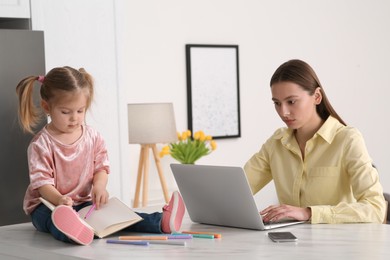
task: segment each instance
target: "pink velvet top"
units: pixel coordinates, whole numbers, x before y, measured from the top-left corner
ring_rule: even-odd
[[[92,182],[94,174],[103,170],[109,173],[109,163],[107,151],[104,140],[98,132],[89,126],[83,126],[83,132],[81,137],[74,143],[70,145],[63,144],[51,136],[45,127],[34,137],[29,146],[27,151],[28,159],[30,182],[25,195],[23,208],[26,214],[29,214],[40,204],[38,188],[47,184],[52,185],[62,194],[71,197],[76,205],[91,200],[91,196]]]

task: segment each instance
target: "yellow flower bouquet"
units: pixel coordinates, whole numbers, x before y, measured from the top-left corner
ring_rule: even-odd
[[[203,131],[197,131],[191,138],[191,131],[188,130],[178,134],[178,141],[174,143],[170,143],[169,145],[163,147],[160,153],[160,157],[170,154],[176,160],[183,164],[193,164],[199,159],[204,156],[209,154],[216,149],[216,143],[209,134],[206,136]]]

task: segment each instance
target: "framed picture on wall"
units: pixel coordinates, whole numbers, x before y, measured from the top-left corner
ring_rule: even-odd
[[[188,129],[194,132],[201,130],[216,139],[221,138],[241,137],[240,120],[239,76],[239,50],[238,45],[217,45],[195,44],[186,44],[187,91],[188,117]]]

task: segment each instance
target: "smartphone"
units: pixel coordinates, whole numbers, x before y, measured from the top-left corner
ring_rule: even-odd
[[[297,237],[290,232],[269,232],[268,235],[271,240],[275,242],[294,242],[298,240]]]

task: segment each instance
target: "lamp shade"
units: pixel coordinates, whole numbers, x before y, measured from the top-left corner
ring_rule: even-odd
[[[177,140],[177,133],[174,112],[172,103],[142,103],[138,104],[128,104],[128,128],[129,144],[144,144],[167,143],[172,142]]]

